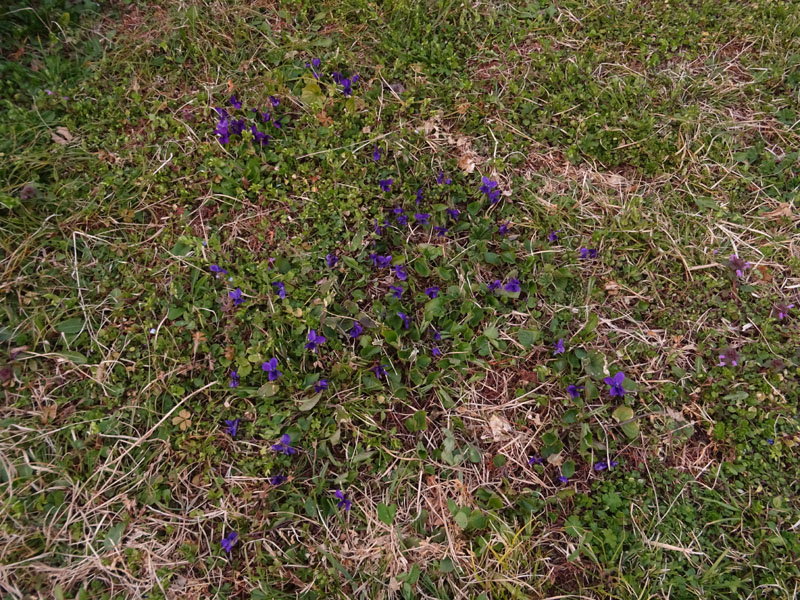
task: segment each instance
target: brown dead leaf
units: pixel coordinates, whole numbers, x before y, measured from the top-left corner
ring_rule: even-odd
[[[227,80],[227,85],[228,93],[232,93],[234,89],[234,85],[231,79]]]
[[[60,126],[51,133],[51,137],[52,141],[60,145],[67,145],[71,143],[74,139],[73,135],[70,132],[66,127]]]
[[[207,340],[206,336],[205,336],[204,332],[200,331],[196,331],[192,336],[193,340],[193,354],[196,354],[199,345]]]
[[[229,346],[225,348],[224,356],[225,356],[227,360],[233,360],[233,359],[235,355],[235,347],[233,346]]]
[[[493,414],[489,419],[489,426],[493,441],[498,442],[508,439],[513,431],[513,428],[509,422],[503,417],[497,414]]]
[[[473,173],[475,169],[476,164],[474,158],[475,155],[472,153],[465,153],[460,156],[458,162],[458,167],[462,170],[467,173]]]
[[[792,217],[792,207],[790,203],[786,202],[781,202],[777,208],[769,212],[763,214],[760,216],[771,219],[790,218]]]
[[[462,115],[466,114],[470,106],[470,102],[464,102],[456,107],[456,112]]]
[[[769,283],[773,278],[771,273],[766,265],[759,265],[755,267],[761,275],[761,283]]]
[[[333,125],[333,119],[327,115],[324,110],[316,114],[317,119],[320,124],[327,127]]]
[[[57,412],[57,404],[52,404],[46,406],[42,408],[42,412],[41,419],[44,424],[48,423],[54,420],[56,416]]]
[[[172,419],[172,423],[180,428],[181,431],[186,431],[191,425],[191,414],[187,409],[183,409]]]
[[[621,288],[615,281],[609,281],[605,284],[604,288],[609,295],[617,295]]]

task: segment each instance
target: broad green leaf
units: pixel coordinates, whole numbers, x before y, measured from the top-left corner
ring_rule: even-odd
[[[387,525],[391,525],[395,516],[397,507],[396,504],[387,505],[383,503],[378,503],[377,508],[377,513],[378,517],[381,521]]]
[[[319,401],[323,393],[318,393],[304,400],[298,407],[300,411],[308,411],[314,408]]]
[[[56,331],[66,334],[70,334],[70,335],[79,333],[83,328],[85,323],[84,319],[80,318],[72,318],[58,323],[55,327]]]

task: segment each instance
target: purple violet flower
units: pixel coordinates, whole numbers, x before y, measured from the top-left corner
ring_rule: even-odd
[[[417,222],[424,225],[428,224],[431,215],[428,213],[415,213],[414,217]]]
[[[364,328],[358,321],[355,321],[352,327],[349,332],[350,337],[354,339],[358,338],[363,332]]]
[[[743,277],[746,269],[750,268],[750,263],[741,259],[736,255],[732,254],[729,261],[729,266],[736,274],[739,278]]]
[[[607,469],[610,470],[617,466],[618,466],[618,462],[613,460],[608,464],[605,460],[601,460],[595,463],[593,467],[596,472],[600,472]]]
[[[432,349],[432,356],[434,357],[438,357],[442,356],[442,352],[440,350],[437,346],[433,346]]]
[[[438,286],[432,286],[425,289],[425,293],[429,298],[434,299],[438,296],[440,289]]]
[[[389,226],[389,222],[385,219],[382,225],[378,225],[377,219],[373,219],[374,225],[374,230],[377,235],[382,235],[387,226]]]
[[[599,252],[595,249],[591,249],[584,247],[579,249],[579,254],[582,259],[592,259],[597,258]]]
[[[382,191],[387,193],[391,191],[391,186],[393,183],[393,179],[389,178],[385,179],[379,180],[379,185]]]
[[[280,103],[279,99],[277,97],[270,95],[269,98],[270,102],[273,107],[273,108],[278,106]]]
[[[282,300],[286,298],[286,293],[285,284],[282,282],[273,282],[272,284],[276,289],[280,299],[282,299]]]
[[[242,290],[237,287],[235,290],[229,291],[228,296],[230,298],[233,300],[233,306],[239,306],[244,302],[244,298],[242,294]]]
[[[291,441],[291,437],[287,434],[283,434],[280,439],[279,443],[271,445],[271,450],[282,453],[286,455],[293,455],[297,453],[297,450],[290,445]]]
[[[325,258],[327,266],[330,268],[336,267],[335,266],[339,260],[339,258],[332,254],[327,254]]]
[[[448,208],[447,210],[446,208],[446,213],[455,221],[459,221],[460,210],[456,208]]]
[[[558,476],[558,481],[563,484],[567,484],[569,481],[569,479],[562,474]]]
[[[241,109],[242,107],[242,102],[237,99],[235,95],[232,95],[229,100],[230,104],[235,108],[237,109]]]
[[[445,236],[448,230],[447,227],[441,226],[434,226],[433,228],[436,233],[437,237],[441,237]]]
[[[506,235],[508,231],[509,225],[510,224],[507,222],[500,225],[499,224],[498,231],[499,235],[502,236]]]
[[[559,338],[559,339],[554,345],[554,352],[553,354],[554,356],[565,352],[565,350],[563,338]]]
[[[379,381],[382,377],[385,378],[387,377],[387,373],[386,369],[387,365],[380,364],[372,368],[372,370],[377,378]]]
[[[398,225],[403,226],[407,225],[408,221],[408,219],[407,215],[403,214],[402,214],[398,216],[396,220]]]
[[[439,341],[441,341],[442,337],[440,332],[434,328],[433,327],[429,328],[431,329],[433,336],[434,340]]]
[[[318,335],[314,329],[311,329],[307,337],[308,342],[304,347],[309,350],[315,351],[318,346],[325,343],[326,339],[324,336]]]
[[[379,162],[382,156],[382,153],[379,147],[376,145],[373,150],[372,157],[374,162]]]
[[[392,286],[394,285],[388,287],[393,293],[393,297],[397,299],[400,299],[404,290],[402,286]]]
[[[618,396],[621,397],[625,396],[626,391],[623,386],[625,376],[623,372],[619,371],[612,377],[605,377],[604,382],[610,386],[609,392],[612,397]]]
[[[505,291],[513,293],[520,292],[521,289],[520,284],[520,280],[516,278],[511,278],[508,282],[504,287]]]
[[[312,66],[315,68],[319,68],[321,65],[321,59],[319,58],[313,58],[311,62]]]
[[[246,124],[244,119],[237,119],[239,120],[234,120],[230,122],[230,133],[234,135],[240,135],[245,128]]]
[[[226,433],[230,435],[232,438],[235,437],[238,431],[240,420],[241,419],[237,418],[232,420],[225,420],[226,429]]]
[[[502,286],[502,282],[498,279],[497,279],[487,284],[489,291],[494,291],[498,289]]]
[[[230,380],[229,387],[231,388],[235,388],[239,386],[240,382],[240,377],[237,372],[238,371],[232,370],[230,373]]]
[[[423,188],[418,188],[416,192],[415,202],[418,206],[420,203],[424,198],[423,192]]]
[[[273,358],[266,362],[262,363],[262,370],[268,373],[268,377],[269,381],[273,381],[282,375],[282,372],[278,370],[278,363],[277,358],[273,357]]]
[[[275,475],[270,478],[270,483],[274,486],[279,486],[287,481],[287,477],[286,477],[282,475]]]
[[[258,131],[256,125],[252,125],[250,130],[254,140],[262,146],[268,144],[270,136],[268,134]]]
[[[316,392],[320,392],[328,389],[328,380],[326,379],[320,379],[315,385],[315,390]]]
[[[220,143],[224,145],[229,143],[230,139],[230,122],[228,118],[222,118],[218,123],[214,131],[217,136]]]
[[[209,268],[212,273],[215,273],[217,278],[218,278],[222,275],[227,274],[227,270],[224,269],[215,264],[209,266]]]
[[[529,458],[528,463],[532,466],[537,464],[541,466],[544,462],[544,461],[541,457],[537,456],[532,456],[534,457]]]
[[[578,386],[574,384],[567,385],[567,393],[572,399],[576,399],[580,398],[580,391],[585,390],[584,386]]]
[[[450,185],[453,181],[449,178],[445,178],[443,171],[440,170],[437,176],[436,180],[437,184],[441,184]]]
[[[235,532],[231,532],[225,537],[221,540],[221,545],[225,552],[229,554],[231,550],[237,541],[239,535]]]
[[[407,279],[407,272],[405,268],[402,264],[399,264],[394,266],[395,275],[399,280],[404,281]]]
[[[352,503],[347,497],[345,493],[341,489],[337,489],[335,493],[335,497],[340,501],[336,504],[339,509],[343,508],[346,512],[350,510]]]
[[[401,312],[397,312],[397,314],[402,320],[404,324],[406,330],[410,329],[409,328],[409,318],[405,313]]]
[[[561,230],[554,230],[556,231],[551,231],[548,236],[548,239],[550,243],[555,243],[559,240],[557,233],[557,232]]]

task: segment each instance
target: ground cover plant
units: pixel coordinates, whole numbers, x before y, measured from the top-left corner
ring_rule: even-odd
[[[172,3],[43,1],[0,8],[1,303],[0,588],[3,598],[793,598],[800,584],[798,408],[800,393],[800,63],[799,6],[792,2],[425,2],[192,0]]]

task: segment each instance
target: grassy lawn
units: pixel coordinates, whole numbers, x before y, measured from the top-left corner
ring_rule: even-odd
[[[451,0],[185,0],[178,2],[7,1],[0,15],[0,598],[111,599],[644,599],[798,598],[800,577],[800,3],[788,0],[458,2]]]

